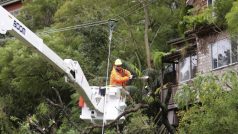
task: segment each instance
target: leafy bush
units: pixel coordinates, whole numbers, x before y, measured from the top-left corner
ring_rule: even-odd
[[[236,35],[238,34],[238,28],[237,24],[238,20],[237,13],[238,15],[238,1],[237,1],[233,3],[233,6],[230,12],[226,15],[226,19],[228,24],[228,29],[231,34]]]
[[[179,133],[189,133],[198,134],[202,133],[204,134],[219,133],[223,133],[230,134],[237,133],[238,129],[237,127],[238,123],[237,121],[238,115],[237,107],[238,103],[237,96],[238,98],[238,77],[237,72],[231,71],[232,72],[225,73],[222,77],[218,77],[213,75],[201,76],[196,77],[191,85],[187,86],[187,85],[182,88],[181,91],[176,94],[176,100],[179,105],[183,107],[186,103],[187,109],[179,111],[180,121],[180,125],[178,129]]]

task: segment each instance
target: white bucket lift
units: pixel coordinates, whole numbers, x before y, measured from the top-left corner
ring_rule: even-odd
[[[100,87],[93,86],[91,87],[92,91],[92,98],[90,98],[94,101],[96,101],[97,106],[103,109],[104,110],[103,113],[99,112],[96,110],[90,110],[90,108],[85,105],[82,108],[82,112],[79,118],[90,121],[94,123],[98,123],[100,124],[104,122],[105,123],[107,123],[116,119],[119,115],[123,113],[126,107],[126,102],[125,104],[126,98],[126,96],[121,94],[121,88],[123,87],[112,87],[114,86]],[[124,120],[126,118],[122,117],[119,120],[120,122]]]
[[[46,60],[54,66],[61,72],[65,74],[69,83],[74,89],[78,91],[83,98],[86,104],[82,109],[82,112],[80,116],[81,119],[88,120],[97,123],[97,122],[104,123],[115,120],[124,110],[126,106],[125,101],[126,98],[121,95],[122,87],[110,87],[112,86],[103,87],[89,86],[88,82],[78,62],[70,59],[66,59],[64,60],[60,57],[52,50],[48,46],[44,44],[43,40],[40,38],[17,19],[1,6],[0,7],[0,34],[5,34],[8,32],[16,38],[22,41],[26,45],[32,48]],[[120,121],[124,120],[124,117],[121,117]],[[105,97],[103,94],[105,88]]]

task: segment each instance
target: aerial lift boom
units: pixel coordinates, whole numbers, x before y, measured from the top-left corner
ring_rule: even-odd
[[[22,23],[1,6],[0,7],[0,34],[5,34],[8,32],[16,38],[22,41],[23,43],[32,48],[39,54],[41,55],[61,72],[65,74],[69,82],[69,84],[73,86],[75,90],[77,90],[83,98],[86,104],[82,109],[82,114],[81,112],[80,118],[94,122],[102,122],[106,123],[107,121],[111,121],[117,118],[124,110],[126,106],[125,102],[125,98],[121,97],[121,87],[116,87],[106,86],[104,87],[90,86],[78,62],[70,59],[66,59],[64,60],[60,58],[57,54],[46,45],[44,43],[42,39],[35,34]],[[100,91],[104,90],[105,94]],[[125,119],[122,116],[121,120]]]

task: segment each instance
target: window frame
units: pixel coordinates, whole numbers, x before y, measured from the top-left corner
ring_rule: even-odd
[[[215,0],[207,0],[207,6],[214,6],[214,4]]]
[[[197,53],[192,53],[183,58],[179,59],[178,68],[178,82],[180,83],[184,83],[192,79],[196,76],[197,70],[197,68],[195,72],[193,70],[193,66],[192,57],[195,56],[196,56],[196,68],[198,64],[197,60],[198,61]],[[189,58],[189,78],[185,80],[182,81],[181,78],[181,74],[180,69],[181,71],[180,65],[182,60],[187,59],[185,58]],[[193,75],[194,72],[195,75]]]
[[[219,40],[218,40],[213,43],[209,46],[211,46],[211,56],[212,70],[214,70],[226,67],[231,65],[236,64],[238,63],[238,40],[232,40],[229,38],[224,38]],[[230,61],[229,59],[230,62],[229,63],[225,65],[219,66],[218,57],[218,52],[216,55],[217,62],[215,63],[217,64],[215,69],[214,66],[215,68],[213,55],[214,51],[213,47],[214,45],[218,45],[216,47],[216,49],[219,44],[216,44],[219,42],[225,40],[227,40],[229,44],[230,52],[229,57]],[[234,55],[233,46],[232,48],[233,43],[236,43],[236,60],[234,63],[233,58],[233,53]]]

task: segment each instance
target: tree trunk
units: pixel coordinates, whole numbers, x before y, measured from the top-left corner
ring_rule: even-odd
[[[151,68],[151,63],[150,50],[148,38],[148,30],[149,20],[148,11],[148,7],[147,0],[142,0],[142,2],[144,9],[145,24],[145,26],[144,39],[145,43],[146,55],[147,67],[150,68]]]

